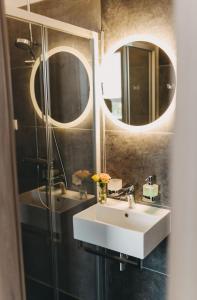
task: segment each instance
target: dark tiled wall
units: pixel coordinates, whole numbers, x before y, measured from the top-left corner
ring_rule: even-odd
[[[15,41],[18,37],[29,37],[29,29],[28,24],[12,19],[8,19],[8,25],[10,49],[10,55],[12,71],[12,79],[14,102],[14,117],[18,122],[18,129],[16,133],[17,158],[20,193],[32,189],[39,184],[37,175],[36,166],[28,162],[28,159],[36,158],[38,150],[38,157],[46,159],[47,154],[45,122],[41,121],[33,107],[30,94],[30,79],[32,66],[24,63],[24,59],[30,59],[30,55],[27,51],[16,48]],[[63,129],[53,128],[54,132],[61,156],[66,173],[68,182],[70,188],[72,181],[72,174],[79,169],[87,169],[93,172],[94,170],[93,144],[93,122],[92,111],[90,110],[89,114],[84,121],[78,124],[77,128],[67,129]],[[48,48],[49,50],[55,47],[62,46],[72,47],[81,53],[86,58],[91,70],[92,62],[92,52],[91,41],[85,39],[49,29],[48,32]],[[36,58],[41,56],[41,27],[33,25],[33,37],[40,45],[34,49]],[[53,157],[56,163],[55,167],[59,168],[60,172],[62,171],[57,149],[53,138]],[[90,186],[89,192],[93,192],[93,182]],[[36,143],[36,133],[38,138]],[[63,79],[66,80],[66,75]]]
[[[29,52],[18,48],[14,45],[17,38],[29,38],[29,27],[27,23],[8,18],[7,21],[8,27],[9,41],[10,55],[12,79],[13,104],[14,106],[14,119],[16,119],[18,123],[18,130],[15,131],[16,143],[16,151],[18,172],[19,192],[30,190],[38,184],[36,166],[27,161],[31,158],[36,158],[37,149],[36,144],[36,128],[35,124],[37,123],[39,129],[38,136],[38,147],[39,157],[46,158],[46,142],[44,125],[37,116],[33,108],[31,101],[29,89],[30,77],[32,69],[32,65],[26,65],[24,61],[31,58]],[[41,45],[41,30],[40,26],[32,26],[33,35],[39,45]],[[39,46],[34,49],[36,57],[40,57],[42,48]]]
[[[105,260],[105,300],[148,300],[166,300],[167,291],[168,275],[167,266],[168,268],[168,239],[165,239],[157,248],[145,258],[142,265],[142,269],[128,264],[127,263],[125,271],[120,271],[120,267],[119,263],[111,260]]]
[[[40,158],[46,158],[47,153],[46,140],[46,132],[45,123],[40,120],[32,105],[29,89],[30,78],[32,67],[24,64],[24,60],[30,58],[28,52],[15,48],[15,41],[17,37],[24,37],[29,38],[29,29],[28,24],[12,19],[8,19],[8,25],[12,73],[14,108],[14,115],[18,122],[19,128],[16,132],[16,147],[20,192],[31,190],[41,184],[41,179],[38,181],[36,164],[27,163],[27,159],[36,158],[38,150]],[[96,297],[96,274],[95,257],[78,249],[77,242],[73,239],[72,220],[72,216],[69,212],[68,215],[64,214],[63,218],[64,222],[63,226],[67,231],[63,238],[62,243],[59,244],[58,255],[59,264],[58,269],[59,282],[61,291],[60,295],[60,299],[89,299],[94,300]],[[42,299],[53,299],[52,278],[51,253],[49,242],[50,236],[50,232],[46,230],[40,233],[34,228],[23,228],[23,234],[24,256],[26,275],[28,275],[27,286],[28,299],[31,300],[35,298]],[[88,117],[75,128],[69,129],[65,129],[53,128],[66,172],[69,187],[71,188],[71,180],[73,172],[79,169],[85,169],[94,170],[93,146],[93,136],[94,134],[92,112],[91,110]],[[67,46],[75,48],[85,56],[91,68],[92,62],[92,54],[91,41],[66,34],[49,30],[48,33],[48,43],[49,49],[59,46]],[[41,44],[41,32],[40,27],[33,25],[33,37]],[[61,167],[54,139],[53,140],[53,156],[60,171]],[[41,55],[41,46],[35,49],[36,58]],[[93,192],[93,183],[89,183],[89,192]],[[81,5],[77,9],[75,5],[76,15],[81,11]],[[86,27],[90,21],[90,15],[89,20],[85,17]],[[94,17],[91,19],[94,24],[97,22]],[[38,145],[36,145],[36,133],[38,137]],[[76,213],[86,207],[81,207]],[[46,5],[43,13],[47,12]],[[39,219],[39,212],[35,217]],[[62,7],[57,8],[62,12]],[[68,13],[64,11],[64,16]]]
[[[155,174],[161,191],[161,205],[169,205],[169,167],[170,147],[173,135],[173,116],[171,116],[163,124],[143,133],[130,133],[126,130],[122,129],[106,117],[106,168],[112,177],[121,177],[125,183],[134,183],[138,184],[136,189],[138,201],[141,198],[142,188],[145,178],[149,175]],[[150,0],[146,1],[142,0],[102,0],[102,27],[105,37],[104,41],[105,53],[115,44],[126,37],[136,34],[141,35],[147,35],[151,36],[162,44],[166,44],[171,51],[175,53],[175,46],[172,16],[172,0],[162,1]]]
[[[93,113],[91,109],[87,118],[77,126],[73,128],[69,129],[64,129],[54,128],[54,132],[56,137],[57,142],[60,147],[60,151],[64,165],[67,177],[68,182],[68,186],[71,187],[72,183],[72,174],[76,171],[82,169],[87,169],[94,173],[93,138],[94,134],[93,125]],[[73,48],[80,52],[86,59],[91,69],[92,63],[92,52],[91,41],[83,38],[76,37],[52,30],[48,30],[48,45],[49,49],[60,46],[65,46]],[[59,160],[57,150],[54,142],[54,157],[57,162]],[[93,192],[93,183],[88,186],[90,187],[89,192]]]
[[[160,204],[164,206],[169,206],[169,159],[172,136],[170,133],[154,133],[146,134],[140,133],[137,134],[125,133],[113,130],[106,133],[106,147],[107,167],[107,171],[115,178],[123,178],[123,184],[131,183],[135,185],[136,189],[136,200],[140,201],[142,197],[142,187],[144,183],[144,179],[153,174],[157,174],[157,182],[160,186]]]
[[[75,214],[95,203],[94,197],[92,200],[83,202],[79,204],[74,204],[72,208],[69,208],[63,212],[56,214],[59,226],[56,237],[57,237],[56,242],[51,244],[50,239],[51,231],[42,229],[39,224],[45,219],[45,226],[47,229],[47,212],[42,209],[40,213],[36,212],[39,209],[32,206],[29,209],[29,214],[37,214],[38,221],[35,226],[31,226],[28,224],[23,224],[22,228],[23,238],[23,245],[24,261],[27,283],[26,281],[27,299],[29,300],[38,299],[54,299],[54,293],[55,289],[53,273],[54,269],[52,266],[52,246],[57,254],[57,270],[58,274],[57,289],[60,295],[60,299],[68,300],[96,300],[96,263],[95,256],[84,251],[79,247],[77,242],[73,237],[73,224],[72,219]]]
[[[167,290],[166,288],[167,278],[165,275],[150,271],[145,269],[143,270],[138,269],[132,266],[127,265],[126,270],[122,272],[119,271],[119,265],[111,261],[110,260],[107,264],[108,273],[107,271],[107,278],[106,299],[109,300],[166,300],[166,294]]]
[[[161,198],[159,204],[163,206],[170,206],[169,191],[169,175],[170,153],[173,135],[173,122],[174,116],[170,116],[164,123],[155,128],[145,132],[135,133],[123,129],[106,117],[105,143],[106,157],[106,169],[112,177],[123,179],[123,183],[134,183],[136,186],[136,197],[139,202],[142,196],[142,186],[146,177],[153,174],[157,175],[157,181],[160,186]],[[104,45],[106,53],[114,44],[129,36],[135,34],[142,35],[148,35],[169,47],[174,54],[175,52],[175,45],[172,15],[172,0],[166,0],[159,1],[154,0],[102,0],[102,28],[104,31]],[[107,262],[106,267],[107,273],[106,286],[107,300],[125,299],[140,300],[163,300],[166,298],[167,260],[167,254],[168,243],[166,239],[144,261],[145,270],[141,271],[128,266],[125,272],[120,272],[119,267],[117,263]]]

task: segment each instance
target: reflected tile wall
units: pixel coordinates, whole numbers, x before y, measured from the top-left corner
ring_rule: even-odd
[[[32,165],[23,162],[27,159],[32,159],[37,157],[47,159],[46,135],[45,124],[38,116],[33,107],[30,92],[30,79],[32,66],[24,63],[24,59],[30,59],[30,55],[28,51],[19,49],[15,46],[15,42],[18,37],[28,37],[29,33],[29,27],[27,23],[12,19],[8,19],[8,26],[11,64],[13,93],[14,99],[14,117],[18,122],[19,129],[16,132],[17,159],[19,179],[20,192],[32,189],[39,184],[36,174],[36,164]],[[71,187],[72,176],[73,172],[82,168],[88,169],[93,172],[94,167],[93,150],[93,114],[91,109],[89,114],[84,121],[78,124],[78,129],[74,128],[69,130],[58,130],[58,128],[54,128],[55,135],[57,135],[57,140],[63,163],[66,173],[68,179],[69,187]],[[92,54],[91,41],[86,39],[48,29],[48,48],[51,49],[55,47],[64,46],[71,47],[79,51],[87,60],[91,69],[92,63]],[[33,37],[41,46],[41,27],[33,25]],[[57,148],[53,138],[54,158],[60,165],[57,153]],[[41,47],[35,47],[35,53],[37,59],[41,54]],[[93,193],[93,183],[88,186]],[[70,75],[66,74],[64,81]],[[63,172],[60,166],[60,172]]]
[[[38,167],[37,157],[47,159],[46,134],[46,124],[39,119],[33,108],[29,88],[31,67],[24,64],[24,60],[29,58],[28,52],[15,47],[15,41],[17,37],[29,37],[28,24],[13,19],[9,19],[8,24],[10,50],[13,88],[14,112],[14,118],[18,120],[19,129],[15,132],[16,138],[16,148],[20,193],[34,188],[43,184],[46,180],[46,169],[39,173],[45,178],[38,178]],[[61,248],[58,254],[60,262],[58,269],[62,290],[60,299],[78,299],[81,293],[84,300],[96,299],[96,274],[95,257],[81,252],[77,247],[77,243],[73,238],[73,231],[71,227],[72,219],[72,215],[68,214],[70,225],[66,223],[66,216],[64,216],[64,229],[67,225],[69,233],[65,237],[65,243],[67,247]],[[27,228],[23,233],[25,270],[31,274],[34,280],[28,280],[27,291],[29,300],[36,298],[41,299],[53,299],[53,291],[48,284],[52,284],[51,268],[50,261],[51,256],[49,240],[50,234],[45,231],[40,234],[33,228]],[[88,169],[93,172],[94,165],[93,152],[94,152],[93,143],[93,118],[91,110],[89,116],[75,128],[67,130],[53,129],[66,173],[69,187],[72,185],[72,175],[76,170],[83,169]],[[69,35],[49,30],[49,49],[55,47],[64,45],[76,48],[79,51],[86,57],[91,67],[92,63],[91,56],[91,41],[79,38]],[[55,141],[53,137],[53,160],[62,174],[62,170]],[[36,40],[41,42],[40,27],[33,26],[33,35]],[[71,288],[74,295],[73,297],[67,296],[65,289]],[[69,265],[69,269],[63,263],[66,255]],[[89,185],[89,192],[93,193],[93,181]],[[37,47],[36,58],[40,55],[39,51],[42,47]],[[38,249],[42,249],[40,255],[36,255]],[[68,280],[65,283],[65,274]],[[80,206],[79,210],[85,208]],[[67,252],[65,255],[65,248]]]
[[[95,31],[99,31],[101,26],[101,15],[100,11],[101,9],[99,0],[60,0],[56,1],[56,5],[54,5],[54,0],[45,0],[45,1],[31,5],[31,9],[33,12],[41,14],[61,21],[66,22]]]
[[[57,143],[60,145],[60,151],[67,177],[68,182],[68,186],[74,188],[72,185],[72,174],[78,170],[82,170],[84,169],[89,170],[92,174],[94,171],[94,167],[93,163],[94,159],[93,154],[93,134],[92,130],[87,129],[87,130],[76,129],[70,130],[55,129],[54,131]],[[89,180],[88,183],[89,194],[94,192],[93,188],[94,188],[91,180]],[[58,156],[57,149],[54,144],[53,150],[54,148],[54,157],[57,162],[58,160]],[[61,168],[60,164],[58,168]]]

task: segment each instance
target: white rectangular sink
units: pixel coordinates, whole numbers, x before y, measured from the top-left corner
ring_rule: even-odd
[[[48,230],[48,208],[56,215],[55,220],[56,218],[56,228],[57,232],[61,232],[62,228],[62,221],[63,214],[68,212],[76,208],[87,201],[93,201],[96,196],[88,194],[86,199],[81,200],[79,192],[70,190],[68,190],[63,195],[61,189],[52,190],[50,203],[48,203],[47,195],[45,186],[43,186],[38,188],[25,192],[19,195],[20,207],[20,222],[35,227],[42,228],[40,229]]]
[[[74,238],[78,240],[109,249],[138,258],[143,259],[170,233],[170,210],[141,204],[136,204],[135,208],[131,209],[128,208],[128,202],[123,201],[108,199],[107,204],[103,205],[98,203],[79,213],[73,216]]]

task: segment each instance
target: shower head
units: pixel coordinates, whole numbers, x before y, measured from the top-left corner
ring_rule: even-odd
[[[25,50],[30,50],[28,51],[32,50],[32,46],[33,46],[31,41],[29,39],[23,38],[17,38],[15,42],[15,46],[18,48]]]
[[[31,61],[31,63],[35,62],[36,58],[34,53],[33,51],[33,47],[39,45],[35,42],[32,42],[32,41],[26,38],[17,38],[15,42],[15,46],[18,48],[29,52],[31,56],[32,60],[25,61],[25,63],[30,63]]]
[[[15,42],[15,46],[18,48],[29,52],[31,56],[31,60],[25,60],[25,63],[28,64],[30,63],[31,64],[35,62],[36,58],[33,50],[34,48],[34,46],[38,46],[38,45],[33,39],[32,29],[32,25],[29,21],[29,39],[27,38],[17,38]],[[27,0],[27,11],[30,12],[31,12],[30,5],[30,1],[32,0]]]

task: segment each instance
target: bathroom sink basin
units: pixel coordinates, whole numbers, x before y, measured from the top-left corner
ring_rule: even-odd
[[[128,209],[128,203],[118,200],[108,199],[107,204],[103,205],[98,203],[73,216],[74,237],[75,239],[99,246],[138,258],[143,259],[170,233],[170,210],[141,204],[136,204],[134,209]]]
[[[52,195],[50,204],[48,203],[47,198],[46,192],[44,191],[44,187],[39,187],[41,188],[34,189],[23,193],[19,195],[20,207],[20,217],[21,223],[29,225],[33,227],[37,227],[48,231],[49,225],[48,213],[49,209],[54,212],[56,216],[56,228],[57,232],[61,232],[61,215],[64,213],[69,212],[73,209],[75,209],[79,206],[83,205],[83,203],[94,200],[95,196],[90,194],[87,195],[87,200],[80,200],[79,192],[74,191],[70,190],[67,190],[66,194],[62,194],[61,190],[57,189],[52,191]]]
[[[24,204],[45,209],[50,206],[50,208],[57,212],[57,213],[61,213],[79,204],[85,200],[81,200],[79,192],[68,190],[67,190],[65,194],[62,194],[60,189],[52,190],[51,195],[51,203],[49,204],[48,205],[46,192],[45,192],[43,187],[36,189],[21,194],[19,198],[21,203]],[[94,195],[87,194],[87,200],[94,198]]]

